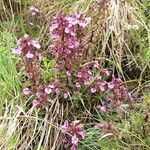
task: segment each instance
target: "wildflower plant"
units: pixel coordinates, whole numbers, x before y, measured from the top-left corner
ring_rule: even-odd
[[[80,62],[75,60],[79,59],[83,56],[84,50],[83,52],[84,45],[83,41],[84,33],[84,28],[89,24],[90,20],[90,18],[85,16],[83,13],[79,12],[72,16],[67,16],[64,14],[60,14],[54,17],[52,23],[51,28],[50,26],[51,38],[52,38],[54,42],[50,47],[53,55],[57,61],[57,69],[60,70],[65,70],[67,75],[70,76],[72,71],[73,71],[74,66]]]
[[[84,139],[85,137],[85,133],[83,127],[83,126],[80,122],[79,120],[75,120],[70,123],[69,122],[67,119],[62,126],[61,127],[61,128],[64,133],[66,132],[66,133],[63,139],[63,143],[67,145],[65,146],[67,149],[68,143],[71,143],[71,148],[69,149],[73,150],[76,150],[78,147],[78,143],[80,139]]]
[[[75,90],[80,91],[84,88],[87,93],[83,96],[84,98],[88,95],[94,96],[105,97],[109,99],[109,105],[104,105],[101,101],[101,103],[98,107],[101,111],[106,112],[111,108],[117,108],[121,103],[126,102],[130,99],[128,92],[125,86],[123,81],[119,78],[112,77],[110,73],[110,70],[102,67],[97,59],[93,60],[86,60],[86,53],[85,49],[86,45],[85,38],[85,31],[88,25],[90,24],[91,18],[86,16],[83,12],[78,12],[73,15],[68,16],[63,13],[61,13],[53,17],[52,22],[50,28],[50,33],[52,42],[49,48],[53,58],[56,62],[56,69],[60,75],[55,81],[48,81],[48,83],[43,83],[41,75],[42,61],[43,54],[40,50],[41,46],[38,40],[32,39],[29,35],[25,34],[18,42],[16,47],[12,49],[12,53],[20,56],[24,66],[25,70],[24,75],[26,80],[29,84],[23,89],[23,95],[26,99],[30,96],[33,96],[32,103],[33,107],[46,106],[43,104],[47,104],[56,98],[60,100],[65,100],[70,98],[74,93]],[[85,133],[82,125],[79,120],[75,120],[70,123],[66,120],[61,127],[64,137],[63,142],[67,148],[71,148],[71,150],[76,150],[78,147],[78,141],[85,138]],[[38,15],[39,11],[37,8],[31,7],[32,16]],[[108,126],[112,130],[114,130],[112,123],[106,123],[102,126],[107,129]],[[98,4],[102,1],[97,1]],[[65,76],[61,76],[62,74]]]

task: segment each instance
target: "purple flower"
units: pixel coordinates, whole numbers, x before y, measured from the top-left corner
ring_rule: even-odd
[[[66,70],[68,71],[66,71],[67,76],[71,76],[71,71]]]
[[[98,69],[99,68],[99,64],[98,61],[95,61],[94,66],[93,67]]]
[[[29,95],[31,91],[30,90],[29,88],[24,88],[23,91],[24,96],[25,95]]]
[[[67,99],[69,96],[68,92],[64,94],[64,99]]]
[[[12,53],[14,54],[18,54],[19,56],[22,52],[22,48],[20,47],[15,47],[17,48],[12,48]]]
[[[82,12],[78,12],[75,14],[75,18],[78,19],[76,21],[79,26],[84,28],[91,22],[91,18],[89,17],[85,17],[85,16]]]
[[[32,102],[32,106],[35,107],[36,107],[40,104],[39,103],[37,100],[33,100]]]
[[[81,68],[77,74],[78,80],[79,83],[84,85],[88,85],[91,81],[93,77],[92,76],[92,72],[88,69],[90,68]]]
[[[104,0],[96,0],[97,3],[101,3],[105,1]]]
[[[77,149],[79,139],[84,139],[85,137],[85,132],[83,130],[83,126],[80,122],[79,120],[72,121],[70,124],[68,120],[67,120],[63,123],[65,124],[61,126],[61,128],[63,132],[63,133],[68,132],[71,136],[71,137],[67,134],[66,133],[64,138],[68,140],[66,140],[67,143],[65,144],[70,143],[71,143],[71,149]]]
[[[55,87],[53,84],[49,84],[48,87],[52,89],[56,88]]]
[[[57,23],[52,23],[51,27],[50,28],[51,33],[53,31],[59,27],[59,24]]]
[[[98,85],[99,89],[103,92],[105,90],[107,82],[106,84],[106,81],[102,81],[104,80],[100,81],[99,80]]]
[[[71,141],[73,145],[77,145],[78,144],[78,140],[80,140],[75,136],[77,135],[73,135],[72,137],[72,141]]]
[[[76,145],[72,145],[71,148],[71,150],[77,150],[77,146]]]
[[[76,87],[78,88],[82,87],[81,86],[79,82],[76,82]]]
[[[33,58],[34,56],[34,54],[29,51],[28,52],[26,55],[27,58]]]
[[[109,89],[113,89],[115,85],[114,84],[113,82],[108,82],[108,87]]]
[[[42,53],[38,52],[40,53],[37,54],[38,56],[39,61],[42,61]]]
[[[90,82],[88,80],[84,80],[84,85],[88,85]]]
[[[33,6],[30,7],[31,15],[33,16],[38,15],[40,11],[39,9]]]
[[[13,54],[21,54],[22,56],[26,56],[28,58],[33,58],[35,54],[37,56],[38,56],[38,52],[35,50],[40,48],[40,45],[38,41],[29,37],[30,36],[26,34],[21,38],[19,39],[17,43],[17,47],[13,48],[12,51]]]
[[[65,131],[69,131],[69,121],[67,119],[61,127],[61,129]]]
[[[45,93],[50,94],[52,93],[52,89],[50,87],[46,87],[45,89]]]
[[[50,28],[51,37],[52,37],[54,43],[50,46],[52,54],[56,59],[57,61],[56,67],[59,71],[65,68],[67,75],[70,76],[70,74],[68,71],[69,69],[70,73],[74,68],[74,65],[79,63],[79,62],[75,60],[82,58],[80,57],[83,56],[83,46],[84,48],[83,41],[83,28],[87,26],[89,23],[89,18],[87,17],[82,13],[79,12],[74,15],[70,16],[66,16],[65,14],[61,13],[54,17],[53,18]]]
[[[60,91],[60,89],[58,88],[57,89],[56,87],[55,92],[57,95]]]
[[[123,81],[119,78],[113,78],[111,82],[108,83],[108,87],[110,90],[111,95],[111,99],[116,100],[122,102],[120,101],[125,101],[129,99],[128,93]]]
[[[82,72],[78,72],[77,77],[80,78],[82,77]]]
[[[91,93],[96,93],[96,89],[97,90],[94,86],[92,89],[91,87]]]
[[[38,41],[36,40],[31,40],[30,43],[31,45],[38,49],[42,48],[41,47]]]

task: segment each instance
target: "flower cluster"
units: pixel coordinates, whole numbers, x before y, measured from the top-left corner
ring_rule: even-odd
[[[28,80],[29,85],[31,85],[23,89],[23,93],[25,97],[34,96],[35,100],[33,100],[33,106],[37,106],[42,103],[42,104],[48,100],[48,94],[50,94],[52,90],[58,91],[58,85],[56,82],[54,87],[53,89],[52,85],[47,86],[40,83],[39,82],[41,78],[40,77],[40,72],[42,56],[41,52],[38,50],[41,47],[38,41],[34,39],[32,39],[29,35],[25,34],[22,38],[19,39],[17,43],[17,47],[13,48],[12,51],[13,54],[21,55],[23,66],[25,66],[25,71],[24,76],[25,74],[25,80]]]
[[[35,6],[31,6],[30,9],[31,14],[32,16],[36,16],[39,15],[40,10],[36,7]]]
[[[54,17],[50,28],[51,36],[54,42],[54,44],[50,46],[51,47],[53,56],[57,59],[57,69],[59,70],[66,69],[66,71],[71,72],[74,64],[78,62],[76,60],[80,58],[83,54],[83,46],[84,48],[83,41],[83,31],[85,27],[89,24],[90,20],[90,18],[86,17],[83,13],[79,12],[72,16],[67,16],[63,14],[60,14]]]
[[[47,102],[48,102],[49,98],[53,96],[54,95],[58,95],[60,92],[61,86],[59,81],[57,79],[56,81],[52,83],[47,85],[45,84],[40,85],[38,86],[34,86],[26,88],[23,89],[23,94],[26,96],[34,95],[34,99],[32,103],[33,105],[33,107],[41,106],[42,105]]]
[[[26,56],[26,58],[30,59],[34,57],[38,57],[41,61],[41,53],[37,52],[36,49],[40,49],[41,46],[40,45],[38,41],[28,36],[30,35],[25,34],[23,38],[22,36],[22,38],[18,40],[17,47],[16,47],[12,49],[12,53],[15,54],[19,55]]]
[[[110,109],[108,108],[119,108],[122,104],[124,102],[130,101],[131,103],[132,97],[128,92],[125,86],[123,81],[119,78],[111,78],[113,79],[109,82],[105,82],[105,91],[107,91],[106,97],[105,98],[101,103],[101,105],[98,105],[97,108],[98,109],[105,113]]]
[[[12,53],[14,54],[21,55],[22,61],[23,64],[21,65],[25,66],[25,74],[24,72],[25,78],[32,80],[31,81],[33,86],[34,85],[39,81],[37,80],[39,80],[41,64],[40,64],[42,59],[42,55],[40,51],[39,50],[41,46],[40,45],[38,41],[34,39],[32,39],[29,35],[25,34],[22,38],[19,39],[17,43],[17,47],[13,48],[12,49]]]
[[[113,78],[111,82],[108,82],[108,87],[111,93],[112,93],[111,98],[111,99],[121,101],[127,101],[125,100],[129,99],[128,93],[123,81],[119,78]]]
[[[96,93],[97,91],[104,92],[105,91],[107,86],[107,82],[106,81],[101,79],[101,77],[97,77],[94,82],[94,84],[92,88],[91,89],[91,93]]]
[[[101,92],[105,91],[106,87],[107,87],[107,83],[103,78],[103,77],[107,77],[109,76],[109,72],[108,69],[104,68],[100,68],[100,66],[98,62],[99,61],[94,61],[87,63],[85,66],[81,67],[77,74],[77,77],[78,79],[76,83],[76,87],[79,88],[80,88],[82,84],[83,85],[85,86],[90,84],[91,81],[92,83],[91,93],[96,93],[97,91],[101,91]],[[96,72],[98,72],[98,76],[94,77],[93,73],[95,69]]]
[[[84,67],[83,69],[82,67],[78,73],[77,72],[78,82],[76,82],[76,87],[80,87],[82,85],[88,85],[93,78],[91,70],[87,67]]]
[[[61,126],[61,128],[64,134],[65,133],[66,133],[64,139],[63,138],[63,143],[67,145],[68,144],[70,145],[71,143],[71,150],[76,150],[78,146],[78,143],[79,139],[83,139],[85,138],[85,134],[83,129],[83,125],[81,124],[79,120],[72,121],[70,124],[68,120],[67,120],[63,123],[65,124]]]
[[[98,61],[91,61],[82,66],[77,73],[77,77],[76,86],[77,88],[81,88],[81,86],[86,86],[90,87],[90,91],[93,95],[96,94],[101,94],[102,97],[105,97],[110,100],[108,105],[104,105],[102,104],[98,106],[98,110],[99,108],[101,111],[106,113],[109,107],[110,108],[114,108],[119,106],[122,102],[126,102],[131,99],[130,98],[127,90],[125,86],[123,81],[119,78],[111,77],[108,69],[104,68],[101,68]],[[111,81],[110,80],[109,82],[110,78],[112,78]],[[96,76],[95,74],[96,72]]]

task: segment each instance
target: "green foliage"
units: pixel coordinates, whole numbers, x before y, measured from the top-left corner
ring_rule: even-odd
[[[0,86],[1,90],[0,91],[0,95],[1,99],[0,101],[2,104],[4,100],[7,99],[11,100],[18,96],[18,95],[20,92],[20,86],[21,84],[19,79],[19,75],[16,69],[16,66],[17,58],[13,56],[11,52],[11,49],[16,41],[15,35],[14,37],[13,33],[12,33],[5,31],[1,32],[0,33],[0,68]]]

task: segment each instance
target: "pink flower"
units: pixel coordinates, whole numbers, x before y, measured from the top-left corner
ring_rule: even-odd
[[[39,11],[39,9],[33,6],[30,7],[31,15],[33,16],[38,15]]]
[[[51,36],[52,39],[58,39],[59,37],[60,36],[56,33],[53,33]]]
[[[41,54],[39,51],[38,56],[39,61],[42,61],[42,52]]]
[[[55,92],[57,95],[60,91],[60,89],[58,88],[57,89],[56,87]]]
[[[102,80],[103,81],[99,81],[98,84],[99,89],[103,92],[105,90],[107,82]]]
[[[36,107],[40,104],[39,103],[37,100],[33,100],[32,102],[32,106],[35,107]]]
[[[38,52],[36,51],[35,50],[35,49],[39,49],[40,47],[40,45],[38,41],[33,39],[30,37],[28,37],[30,36],[26,34],[21,38],[19,39],[17,43],[17,47],[12,49],[12,53],[17,54],[22,54],[22,56],[26,56],[28,58],[33,58],[35,54],[37,56],[38,56]]]
[[[59,24],[57,23],[53,23],[50,28],[50,30],[51,32],[58,28],[59,26]]]
[[[97,3],[101,3],[105,0],[96,0]]]
[[[99,64],[98,61],[95,61],[94,66],[93,67],[98,69],[99,68]]]
[[[73,145],[77,145],[78,143],[78,139],[75,134],[74,136],[73,134],[72,139],[72,143]]]
[[[30,44],[34,46],[35,48],[40,49],[41,47],[38,41],[36,40],[32,40],[31,39]]]
[[[76,82],[76,87],[78,88],[82,87],[81,86],[79,82]]]
[[[92,72],[87,68],[81,68],[77,75],[78,79],[78,82],[81,84],[87,85],[91,82],[92,78]]]
[[[89,75],[92,75],[92,72],[89,70],[87,71]]]
[[[68,140],[65,136],[63,139],[63,143],[67,143],[68,141]]]
[[[29,59],[34,57],[33,52],[32,54],[29,50],[28,53],[26,55],[27,59],[28,57]]]
[[[79,131],[78,133],[81,137],[81,139],[85,139],[85,132],[83,131]],[[82,127],[83,127],[83,126],[82,125]]]
[[[22,48],[20,47],[15,47],[17,48],[12,48],[12,53],[14,54],[18,54],[19,56],[22,52]]]
[[[114,84],[113,82],[109,82],[108,84],[108,88],[111,89],[113,89],[115,85]]]
[[[85,17],[85,16],[82,12],[78,12],[75,14],[75,18],[77,19],[76,23],[77,22],[79,26],[84,28],[91,22],[91,18],[89,17]]]
[[[61,127],[62,130],[67,131],[68,131],[69,127],[69,121],[67,119]]]
[[[94,86],[92,89],[91,87],[91,93],[96,93],[96,89],[97,90]]]
[[[78,63],[77,59],[81,58],[82,55],[83,57],[83,48],[84,46],[82,37],[83,35],[83,27],[87,26],[89,18],[87,17],[82,13],[76,13],[75,15],[69,16],[64,15],[66,14],[61,13],[54,17],[53,18],[50,29],[51,36],[53,40],[54,44],[50,47],[51,49],[52,54],[56,59],[57,60],[56,64],[57,70],[61,70],[65,68],[67,70],[73,70],[73,66]],[[67,73],[69,76],[71,75],[67,72]]]
[[[50,84],[49,83],[48,88],[54,89],[56,87],[52,84]]]
[[[67,99],[69,95],[67,94],[69,93],[65,93],[64,95],[64,99]]]
[[[66,71],[67,76],[71,76],[71,71]]]
[[[80,72],[78,72],[77,77],[81,78],[82,77],[82,73]]]
[[[65,29],[65,33],[68,33],[66,34],[70,33],[70,30],[67,26]]]
[[[25,95],[29,95],[31,91],[30,90],[29,88],[24,88],[23,91],[24,96]]]
[[[84,83],[84,85],[88,85],[90,82],[87,80],[85,80]]]
[[[71,150],[77,150],[77,146],[76,145],[72,145],[71,148]]]
[[[71,149],[77,149],[79,139],[83,139],[85,138],[85,134],[83,130],[83,125],[79,123],[81,122],[78,120],[72,121],[70,124],[67,120],[63,123],[65,124],[61,126],[61,128],[63,131],[63,133],[68,132],[71,136],[72,137],[68,136],[68,134],[65,135],[65,139],[67,139],[66,144],[69,143],[71,143]]]
[[[52,89],[50,87],[46,87],[45,89],[45,93],[50,94],[52,93]]]

